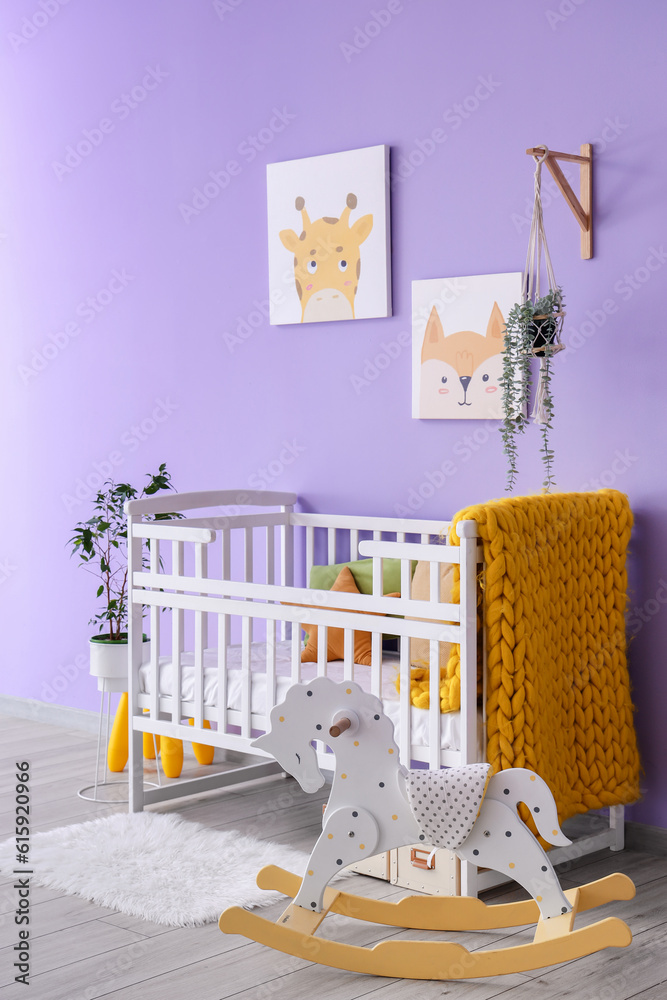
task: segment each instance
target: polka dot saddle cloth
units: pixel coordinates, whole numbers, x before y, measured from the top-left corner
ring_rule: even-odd
[[[487,762],[436,770],[410,770],[407,788],[413,814],[426,838],[426,842],[432,846],[456,850],[469,835],[481,807],[490,773],[490,766]]]

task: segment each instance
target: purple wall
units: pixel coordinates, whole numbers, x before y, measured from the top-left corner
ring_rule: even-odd
[[[624,0],[516,0],[512,3],[342,0],[324,4],[292,0],[153,0],[86,3],[57,0],[5,0],[0,15],[3,156],[0,165],[0,250],[5,356],[2,370],[3,538],[0,557],[5,693],[94,709],[98,698],[86,668],[91,584],[64,549],[73,523],[89,513],[77,496],[98,473],[136,482],[166,459],[179,489],[248,486],[268,465],[277,475],[265,484],[298,492],[308,510],[389,514],[416,494],[428,474],[450,459],[457,469],[419,510],[434,518],[504,492],[504,460],[496,427],[476,422],[412,421],[408,349],[379,372],[373,362],[410,324],[410,280],[521,269],[525,252],[532,171],[524,148],[541,142],[575,152],[583,141],[595,142],[595,259],[581,261],[576,223],[560,196],[545,209],[556,273],[567,293],[566,352],[556,362],[557,424],[554,436],[559,486],[565,490],[610,485],[629,493],[635,512],[632,664],[647,791],[633,818],[667,827],[664,727],[667,569],[664,289],[667,257],[664,111],[666,10],[656,3],[627,4]],[[265,163],[381,143],[392,145],[394,318],[360,322],[272,329],[260,314],[267,297]],[[536,491],[542,482],[534,427],[522,447],[521,492]],[[239,167],[187,223],[181,207],[233,159]],[[79,161],[66,151],[87,137],[91,148]],[[299,453],[291,464],[278,467],[285,441]],[[446,134],[438,146],[429,139],[435,128]]]

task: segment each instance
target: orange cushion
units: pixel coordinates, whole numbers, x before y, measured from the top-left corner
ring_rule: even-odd
[[[372,633],[365,631],[358,631],[354,630],[354,662],[359,664],[370,665],[371,657]],[[344,658],[344,628],[328,627],[327,632],[327,660],[339,660]],[[301,662],[317,662],[318,630],[317,626],[303,619],[301,625],[308,625],[308,637],[306,645],[301,655]],[[340,572],[331,589],[333,591],[352,593],[360,593],[350,570],[346,565]],[[394,593],[383,596],[394,597],[399,597],[400,593]]]

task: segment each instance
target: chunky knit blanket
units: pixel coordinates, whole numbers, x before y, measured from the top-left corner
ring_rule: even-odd
[[[532,496],[498,500],[466,508],[456,515],[450,537],[451,544],[459,544],[454,525],[462,519],[474,519],[478,524],[486,565],[483,598],[487,643],[487,758],[494,771],[512,767],[526,767],[539,773],[549,785],[557,802],[560,820],[591,809],[633,802],[639,796],[639,764],[626,658],[625,610],[627,585],[626,554],[633,519],[627,498],[616,490],[603,491]],[[458,647],[454,647],[446,672],[453,687],[459,687]],[[458,600],[458,581],[455,576],[453,600]]]

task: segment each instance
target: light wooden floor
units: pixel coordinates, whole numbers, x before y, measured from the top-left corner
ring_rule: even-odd
[[[615,854],[607,851],[560,874],[565,888],[617,870],[632,876],[639,890],[634,901],[606,906],[605,915],[617,915],[628,921],[635,938],[629,949],[612,950],[542,972],[457,983],[377,979],[321,967],[270,951],[243,938],[221,934],[216,925],[193,929],[169,929],[125,916],[81,900],[33,885],[31,930],[32,974],[29,990],[13,982],[16,892],[9,877],[0,874],[0,996],[26,996],[33,1000],[218,1000],[235,996],[250,1000],[345,1000],[363,997],[381,1000],[434,1000],[438,998],[481,1000],[502,996],[510,1000],[631,1000],[660,1000],[667,997],[667,860],[632,851]],[[2,716],[0,720],[0,841],[13,835],[13,777],[15,760],[31,760],[32,832],[84,821],[127,807],[89,804],[76,797],[76,790],[92,778],[95,740],[88,734]],[[324,793],[306,797],[291,779],[275,778],[258,785],[193,798],[157,808],[177,811],[186,819],[222,829],[236,829],[309,850],[319,831]],[[322,930],[339,940],[363,945],[397,936],[395,929],[329,917]],[[458,935],[456,939],[470,949],[485,947],[512,936],[516,944],[530,939],[527,930]],[[358,877],[353,890],[395,900],[405,894],[384,882]],[[521,891],[496,890],[491,894],[497,901],[523,897]],[[398,936],[435,939],[434,933],[398,931]],[[263,912],[274,919],[283,906],[277,905]],[[271,811],[270,830],[261,818]],[[594,920],[593,914],[583,914],[579,921]]]

